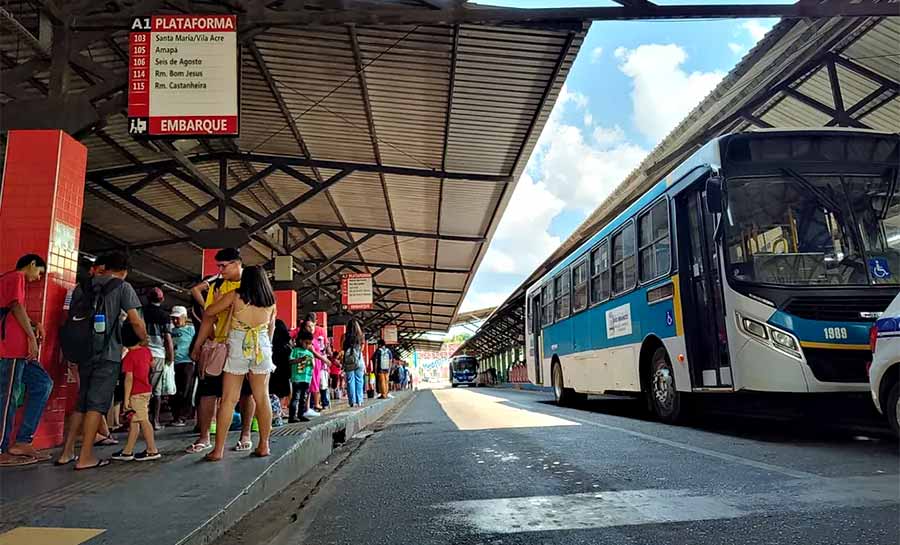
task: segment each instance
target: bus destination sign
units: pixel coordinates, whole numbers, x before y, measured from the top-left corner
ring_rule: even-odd
[[[129,133],[135,136],[175,137],[190,136],[236,136],[238,132],[239,93],[237,20],[235,15],[161,15],[134,19],[129,34],[129,67],[128,100]]]

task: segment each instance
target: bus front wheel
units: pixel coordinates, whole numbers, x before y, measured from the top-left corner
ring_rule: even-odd
[[[677,422],[681,414],[682,395],[676,389],[674,372],[665,348],[659,346],[653,354],[650,367],[649,386],[648,394],[650,398],[650,404],[656,417],[661,421],[669,423]]]
[[[556,403],[561,406],[571,406],[584,399],[586,395],[577,393],[574,389],[564,387],[564,380],[561,365],[556,360],[553,364],[551,373],[552,387]]]

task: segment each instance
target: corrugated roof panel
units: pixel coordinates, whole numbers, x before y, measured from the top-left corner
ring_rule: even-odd
[[[431,288],[434,280],[434,273],[421,271],[408,271],[403,271],[408,286],[415,287]]]
[[[441,187],[441,181],[436,178],[418,178],[394,175],[385,175],[389,199],[393,202],[402,203],[402,207],[393,215],[396,229],[420,232],[435,233],[437,228],[437,218]]]
[[[351,226],[386,229],[390,229],[391,226],[380,178],[378,173],[356,172],[332,186],[329,191],[345,221]]]
[[[436,240],[405,237],[407,238],[402,238],[399,247],[404,265],[408,265],[432,267],[434,265]]]
[[[460,289],[464,287],[467,278],[467,274],[446,273],[440,272],[435,274],[436,287],[440,289]]]
[[[832,117],[815,109],[789,96],[787,96],[780,101],[776,107],[767,112],[762,118],[765,121],[776,127],[799,127],[824,126]]]
[[[394,264],[398,263],[397,254],[394,242],[393,237],[380,235],[374,237],[358,248],[365,260],[380,263],[389,263]]]
[[[895,97],[892,101],[877,109],[870,114],[862,118],[862,121],[873,128],[890,132],[896,132],[900,126],[900,97]]]
[[[491,219],[490,215],[496,207],[503,186],[497,183],[479,182],[460,180],[446,180],[444,184],[441,218],[440,233],[450,235],[464,235],[477,236],[485,233]]]
[[[433,293],[434,303],[439,304],[458,304],[461,299],[461,294]]]
[[[404,281],[401,270],[392,268],[391,269],[387,269],[379,275],[375,280],[375,283],[387,285],[402,285]]]
[[[472,263],[480,248],[479,244],[475,243],[452,241],[440,241],[438,247],[438,255],[437,266],[440,268],[455,268],[464,269],[472,266]]]
[[[431,294],[427,292],[413,290],[409,290],[409,301],[413,302],[424,303],[431,303]]]

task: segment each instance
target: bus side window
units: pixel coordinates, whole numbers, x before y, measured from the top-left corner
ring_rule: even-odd
[[[555,288],[554,290],[556,298],[555,300],[556,312],[555,316],[558,321],[569,316],[570,310],[570,271],[567,269],[554,279]]]
[[[588,303],[588,264],[587,260],[584,260],[573,266],[573,289],[572,312],[578,312],[586,308]]]
[[[610,290],[609,259],[608,240],[605,240],[591,252],[591,303],[594,304],[604,301],[609,298]]]
[[[641,282],[646,282],[665,275],[669,270],[670,264],[669,222],[666,200],[661,200],[649,210],[639,217],[639,261],[640,265],[639,274]]]
[[[612,237],[612,290],[613,294],[617,294],[625,292],[633,287],[635,282],[635,251],[634,244],[635,240],[634,231],[634,224],[633,222]]]
[[[542,289],[541,293],[542,315],[542,324],[545,326],[552,325],[554,317],[554,304],[552,288],[552,282],[548,282]]]

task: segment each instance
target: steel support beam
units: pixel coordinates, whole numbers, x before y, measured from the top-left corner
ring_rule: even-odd
[[[434,233],[372,228],[355,226],[349,226],[343,227],[338,225],[334,225],[300,222],[287,222],[282,224],[303,229],[312,229],[328,231],[338,231],[367,234],[372,234],[401,237],[418,238],[433,240],[440,240],[462,242],[480,243],[485,241],[484,237],[477,236],[445,235]]]
[[[248,228],[248,232],[252,235],[278,222],[279,219],[310,199],[325,191],[340,181],[353,172],[352,168],[341,171],[319,184],[315,189],[311,189],[281,207],[267,217],[259,221]]]

